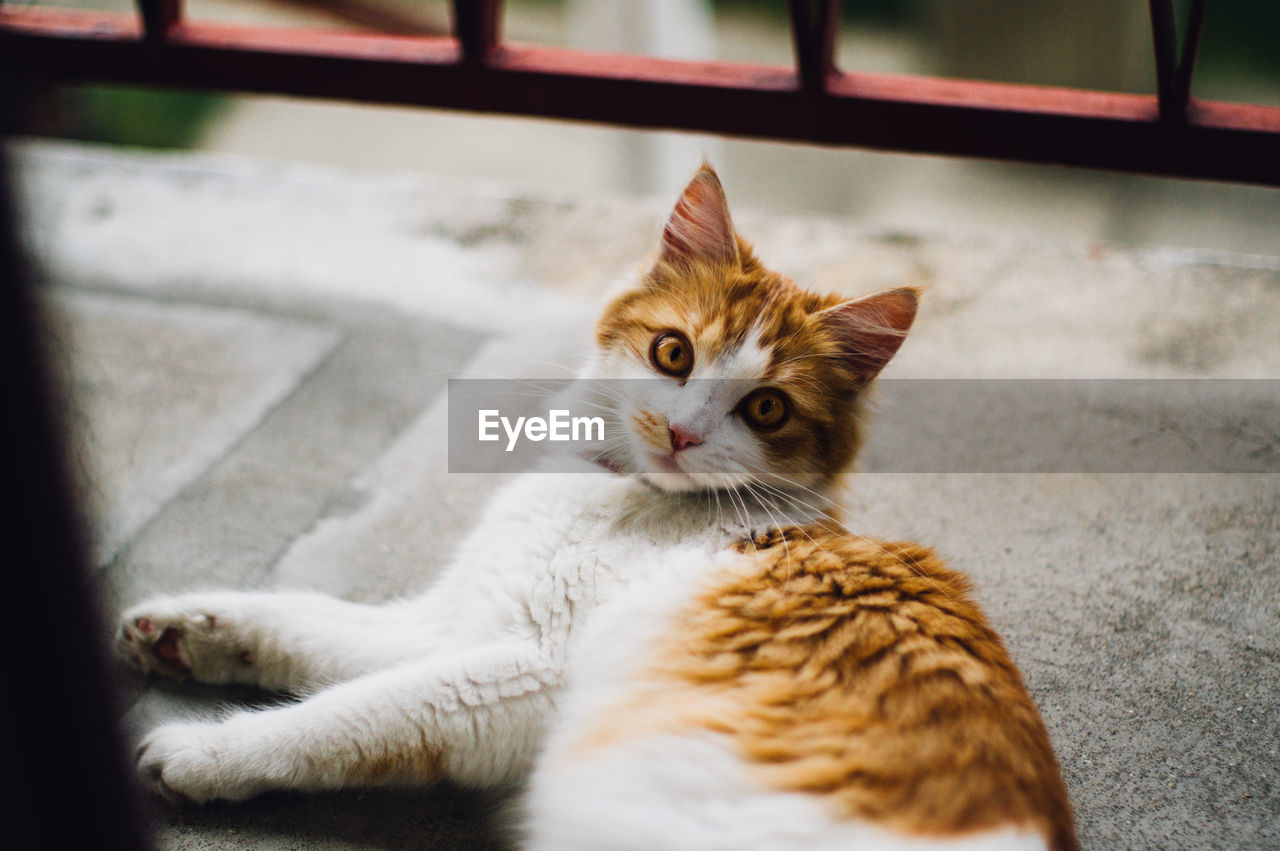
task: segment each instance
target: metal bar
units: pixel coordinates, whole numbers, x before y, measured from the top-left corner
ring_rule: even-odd
[[[812,77],[811,65],[813,61],[810,50],[809,32],[810,28],[810,7],[807,0],[788,0],[788,13],[791,30],[796,71],[798,78],[806,84]]]
[[[819,64],[825,74],[836,73],[835,52],[840,23],[840,0],[825,0],[821,9],[822,16],[819,24],[820,30],[818,38],[819,52]]]
[[[1177,69],[1176,89],[1179,109],[1185,114],[1190,98],[1194,70],[1206,7],[1206,0],[1193,0],[1189,15],[1180,58]]]
[[[836,37],[839,27],[839,0],[789,0],[788,4],[796,61],[797,72],[802,83],[806,88],[820,90],[824,89],[827,80],[835,71],[834,54]]]
[[[461,46],[463,57],[465,61],[483,64],[488,61],[498,44],[500,35],[500,25],[502,13],[500,0],[452,0],[454,34]]]
[[[155,42],[163,41],[180,22],[181,18],[181,0],[137,0],[140,15],[143,22],[146,39]]]
[[[1167,121],[1179,120],[1185,116],[1185,101],[1180,101],[1177,90],[1177,77],[1176,62],[1177,44],[1176,25],[1172,0],[1149,0],[1150,17],[1152,24],[1157,90],[1160,117]]]
[[[145,46],[133,17],[91,12],[31,8],[0,14],[0,70],[66,82],[97,81],[285,94],[592,121],[636,127],[684,129],[772,139],[1093,167],[1143,173],[1280,185],[1280,108],[1196,101],[1184,123],[1161,121],[1155,97],[928,78],[856,74],[832,75],[825,92],[797,91],[795,72],[785,67],[612,55],[506,43],[483,65],[464,62],[455,39],[276,30],[193,23],[176,28],[162,46]]]

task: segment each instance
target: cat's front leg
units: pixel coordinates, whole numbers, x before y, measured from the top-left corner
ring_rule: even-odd
[[[202,802],[214,799],[241,800],[269,790],[321,790],[355,786],[426,783],[446,778],[469,785],[492,786],[515,780],[528,771],[561,679],[560,670],[543,659],[534,647],[499,647],[473,650],[454,659],[417,662],[363,677],[322,691],[301,702],[267,710],[238,712],[221,721],[166,724],[145,738],[138,753],[141,779],[172,800]]]
[[[302,690],[349,679],[413,659],[433,644],[431,630],[439,631],[439,620],[422,606],[406,603],[378,606],[356,604],[312,592],[269,592],[213,591],[154,598],[131,608],[123,617],[117,636],[118,654],[141,671],[212,684],[246,684],[279,691]]]

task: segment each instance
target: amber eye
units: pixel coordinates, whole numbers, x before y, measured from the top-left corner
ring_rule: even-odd
[[[689,374],[693,365],[693,354],[692,347],[684,336],[676,332],[666,332],[655,338],[651,348],[651,359],[655,367],[666,374],[678,377],[683,377]]]
[[[789,416],[789,406],[786,395],[780,390],[765,387],[757,389],[742,399],[738,406],[739,413],[751,426],[761,429],[772,429],[781,426]]]

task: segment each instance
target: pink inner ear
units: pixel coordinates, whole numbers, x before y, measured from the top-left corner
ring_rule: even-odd
[[[835,306],[820,314],[824,323],[838,335],[842,350],[858,374],[866,380],[874,378],[897,352],[914,320],[918,304],[918,294],[915,289],[903,288],[883,291]]]
[[[695,175],[683,191],[664,230],[662,242],[662,259],[684,263],[702,262],[720,264],[731,264],[737,261],[737,242],[723,189],[714,171],[705,164]]]

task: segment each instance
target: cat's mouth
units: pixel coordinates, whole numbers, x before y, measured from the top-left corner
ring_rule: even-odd
[[[670,473],[687,473],[680,465],[678,458],[675,454],[670,454],[650,453],[651,460],[657,472]]]
[[[661,490],[673,492],[680,492],[700,489],[702,486],[697,475],[683,468],[678,455],[674,453],[659,453],[650,451],[646,453],[648,463],[643,463],[642,479]]]
[[[672,492],[686,492],[700,490],[732,488],[737,484],[732,478],[722,474],[696,469],[700,464],[695,460],[686,459],[683,465],[681,460],[685,456],[677,453],[662,454],[650,452],[648,456],[649,462],[641,474],[642,479],[661,490]],[[691,464],[695,469],[687,469],[684,464]]]

